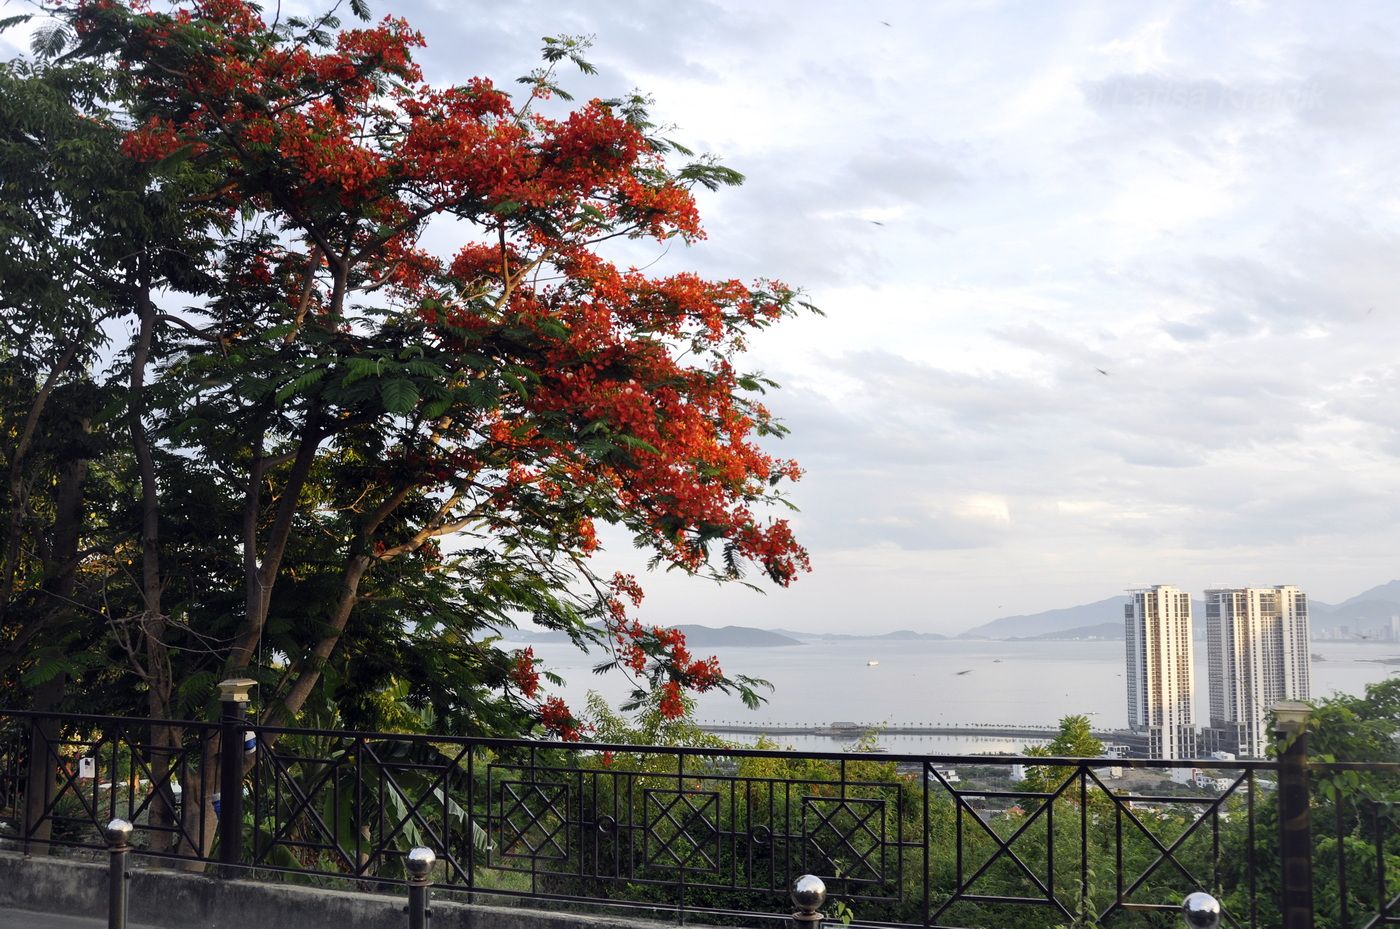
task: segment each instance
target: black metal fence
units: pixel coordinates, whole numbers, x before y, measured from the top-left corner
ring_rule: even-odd
[[[420,844],[436,851],[435,884],[472,895],[701,914],[709,921],[783,913],[791,878],[806,872],[823,877],[831,894],[827,914],[877,926],[1169,926],[1184,894],[1203,889],[1221,899],[1226,926],[1298,926],[1288,907],[1306,898],[1311,926],[1359,929],[1400,924],[1400,764],[1307,764],[1301,739],[1291,761],[1163,761],[828,753],[558,743],[265,727],[228,715],[221,724],[145,720],[0,711],[0,836],[36,854],[57,848],[106,849],[103,826],[117,816],[132,823],[134,852],[237,872],[310,874],[343,887],[404,883],[407,850]],[[1292,862],[1283,824],[1306,829],[1306,862]],[[1289,777],[1302,777],[1303,802],[1289,807]],[[1312,870],[1304,888],[1284,880],[1300,863]]]

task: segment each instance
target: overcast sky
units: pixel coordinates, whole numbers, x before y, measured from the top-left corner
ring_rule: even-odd
[[[690,268],[712,276],[774,276],[803,287],[827,315],[780,326],[757,341],[749,362],[784,384],[771,403],[794,430],[780,448],[808,469],[793,493],[815,570],[792,587],[762,596],[671,576],[649,578],[645,619],[794,628],[957,631],[1000,615],[1072,605],[1159,581],[1189,588],[1297,582],[1320,600],[1337,601],[1395,576],[1400,528],[1400,273],[1400,4],[1247,3],[747,2],[372,1],[375,12],[407,16],[429,39],[421,59],[434,83],[453,83],[481,73],[506,84],[535,65],[542,35],[593,34],[597,78],[567,77],[580,99],[639,88],[655,96],[655,113],[692,147],[713,152],[749,177],[746,186],[704,198],[709,241],[631,256],[661,273]],[[622,539],[606,559],[641,570]]]

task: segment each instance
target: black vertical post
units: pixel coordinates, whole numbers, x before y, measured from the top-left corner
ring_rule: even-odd
[[[1289,702],[1274,707],[1279,763],[1278,801],[1279,805],[1283,929],[1314,929],[1314,913],[1310,808],[1310,790],[1308,781],[1307,722],[1310,707],[1305,703]]]
[[[431,883],[429,875],[435,860],[435,854],[431,849],[421,846],[416,846],[410,850],[406,857],[405,865],[409,875],[408,882],[408,929],[427,929],[428,921],[428,900]]]
[[[244,736],[246,725],[246,710],[250,691],[255,682],[247,679],[230,679],[219,683],[221,702],[220,735],[220,805],[218,817],[220,876],[227,878],[236,877],[242,858],[242,830],[243,816]]]
[[[127,923],[128,895],[127,890],[127,864],[129,849],[129,840],[133,830],[131,823],[119,818],[110,821],[104,830],[109,846],[109,882],[108,929],[126,929]]]

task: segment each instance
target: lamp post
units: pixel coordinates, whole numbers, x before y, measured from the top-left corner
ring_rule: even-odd
[[[220,782],[218,818],[218,832],[220,844],[220,872],[223,877],[230,878],[235,876],[242,857],[242,785],[244,773],[244,747],[246,727],[246,710],[255,681],[247,678],[221,680],[218,686],[221,704],[220,735]]]

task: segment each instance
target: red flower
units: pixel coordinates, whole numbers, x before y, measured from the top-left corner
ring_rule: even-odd
[[[680,684],[675,681],[667,681],[661,687],[661,699],[659,709],[663,717],[667,719],[676,719],[682,717],[685,713],[685,707],[681,692]]]
[[[526,648],[518,653],[514,665],[511,670],[510,677],[526,698],[533,698],[538,691],[539,683],[539,673],[536,669],[533,648]]]
[[[573,716],[566,704],[558,697],[549,697],[539,709],[540,723],[546,730],[557,735],[563,741],[578,741],[581,737],[582,726]]]

